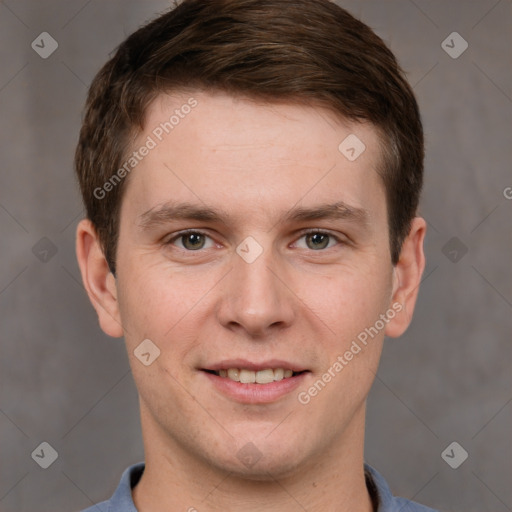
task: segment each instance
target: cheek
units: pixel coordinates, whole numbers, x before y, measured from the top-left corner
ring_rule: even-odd
[[[323,422],[335,424],[344,424],[364,402],[376,374],[382,348],[386,323],[380,317],[389,310],[389,299],[392,290],[391,271],[381,265],[378,272],[361,272],[361,270],[350,272],[346,269],[321,280],[316,279],[316,286],[303,286],[301,298],[309,311],[313,312],[309,318],[316,323],[317,333],[324,333],[315,337],[315,343],[322,346],[322,367],[309,388],[301,389],[303,402],[308,401],[307,407],[317,408]]]
[[[193,279],[190,275],[185,276],[175,270],[162,267],[149,267],[142,271],[142,265],[134,265],[123,274],[119,276],[120,283],[119,306],[128,344],[132,345],[146,338],[153,340],[159,347],[165,348],[171,339],[173,344],[173,351],[179,351],[179,345],[194,336],[194,332],[186,333],[188,325],[192,324],[191,319],[201,307],[202,303],[210,290],[214,288],[216,282],[212,273],[197,272]]]
[[[380,314],[384,313],[389,306],[389,299],[392,290],[391,271],[374,265],[365,269],[341,268],[327,276],[303,276],[300,283],[300,290],[298,294],[304,303],[322,322],[325,328],[340,342],[351,340],[366,328],[374,325]]]
[[[144,402],[152,405],[155,411],[159,404],[167,402],[170,392],[178,406],[171,411],[161,412],[172,422],[178,421],[173,410],[186,411],[190,398],[182,389],[188,388],[190,375],[184,370],[189,353],[197,350],[198,341],[197,328],[193,318],[201,304],[201,298],[205,293],[204,285],[189,282],[178,275],[173,275],[172,280],[165,270],[147,269],[143,272],[139,268],[139,274],[133,272],[125,274],[132,277],[121,281],[120,310],[125,333],[126,346],[134,379]],[[146,366],[137,356],[149,351],[151,360],[154,353],[159,355]],[[153,345],[148,349],[140,350],[144,340],[150,339]]]

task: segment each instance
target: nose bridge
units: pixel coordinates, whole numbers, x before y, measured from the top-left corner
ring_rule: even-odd
[[[226,294],[223,298],[221,321],[224,325],[232,325],[236,324],[253,333],[262,333],[271,326],[279,325],[283,326],[291,323],[293,316],[293,308],[290,297],[279,275],[280,261],[270,245],[264,248],[253,237],[247,237],[237,248],[233,258],[233,268],[228,277]]]
[[[279,286],[277,276],[271,270],[274,258],[270,249],[269,249],[256,258],[254,261],[249,262],[241,258],[235,265],[235,277],[240,283],[243,292],[241,296],[246,298],[248,303],[254,301],[256,302],[251,306],[257,309],[261,309],[279,294],[278,288]],[[259,302],[260,298],[266,298],[266,300]]]

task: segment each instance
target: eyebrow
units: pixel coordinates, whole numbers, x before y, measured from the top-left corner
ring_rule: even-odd
[[[201,205],[189,203],[177,203],[169,202],[144,212],[139,217],[138,224],[145,231],[176,220],[191,220],[207,222],[218,222],[227,223],[232,216],[224,210],[211,208]],[[366,225],[369,219],[369,212],[365,209],[352,206],[342,201],[337,202],[310,207],[294,207],[280,216],[278,223],[289,222],[323,220],[345,220]]]

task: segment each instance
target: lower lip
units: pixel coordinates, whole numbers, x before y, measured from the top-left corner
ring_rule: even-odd
[[[254,383],[246,384],[234,381],[226,377],[221,377],[215,374],[201,371],[221,393],[238,402],[246,404],[261,404],[274,402],[298,388],[309,372],[304,372],[294,376],[266,384],[260,384]]]

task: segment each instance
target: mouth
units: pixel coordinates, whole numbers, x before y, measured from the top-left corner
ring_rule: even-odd
[[[230,379],[232,381],[244,384],[268,384],[273,382],[277,382],[297,376],[308,371],[309,370],[295,371],[288,368],[268,368],[256,371],[244,368],[227,368],[229,369],[212,370],[204,369],[205,372],[216,375],[222,378]]]
[[[230,360],[205,368],[200,369],[202,374],[206,376],[210,384],[219,392],[226,397],[237,402],[245,404],[262,404],[275,402],[284,397],[291,394],[304,380],[311,371],[302,367],[280,360],[274,360],[261,363],[253,363],[246,360]]]

